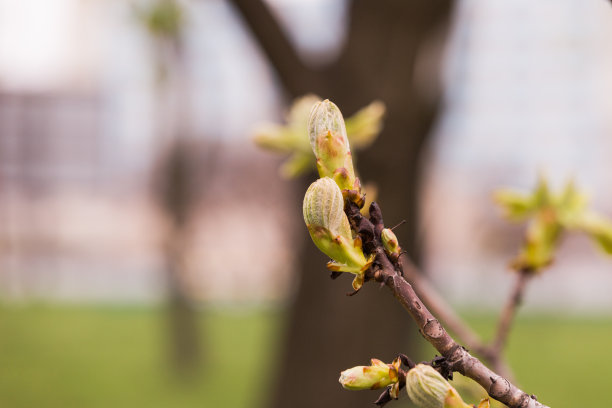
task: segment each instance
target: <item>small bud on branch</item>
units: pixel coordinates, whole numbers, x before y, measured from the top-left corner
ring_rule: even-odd
[[[398,240],[396,236],[390,228],[384,228],[381,233],[381,239],[386,253],[395,261],[400,257],[401,249],[399,245]]]
[[[316,104],[311,112],[308,124],[308,130],[311,146],[316,158],[317,167],[320,177],[330,177],[337,183],[342,192],[343,196],[363,207],[364,200],[359,179],[355,175],[349,143],[342,114],[336,105],[327,99]]]
[[[343,388],[350,390],[355,390],[378,389],[386,387],[391,384],[398,382],[398,368],[391,364],[387,364],[377,359],[371,359],[371,366],[359,366],[353,367],[342,372],[340,376],[339,381]]]
[[[447,380],[442,377],[433,367],[423,364],[417,364],[414,368],[409,370],[406,376],[406,390],[409,397],[414,404],[422,408],[471,408],[468,404],[464,403],[460,396]]]

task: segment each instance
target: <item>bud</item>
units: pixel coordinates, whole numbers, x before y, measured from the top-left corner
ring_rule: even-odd
[[[396,236],[390,228],[384,228],[381,233],[381,237],[384,248],[388,255],[392,256],[396,259],[399,257],[401,249],[399,245],[398,240]]]
[[[359,180],[355,176],[349,144],[343,117],[337,106],[329,100],[325,100],[316,104],[312,109],[308,124],[308,130],[311,146],[316,157],[317,167],[320,177],[331,177],[338,185],[345,195],[351,198],[355,202],[363,204],[363,198],[361,197]]]
[[[306,193],[303,205],[303,213],[306,224],[321,227],[327,229],[334,235],[341,235],[347,238],[351,237],[349,222],[344,210],[344,200],[339,188],[333,180],[327,177],[324,177],[311,184]]]
[[[334,153],[335,158],[341,158],[350,152],[350,148],[343,117],[338,107],[332,102],[327,99],[317,103],[313,106],[308,123],[308,130],[311,146],[317,158],[329,153]],[[335,167],[343,166],[344,162],[339,162],[340,166]]]
[[[159,0],[152,3],[149,9],[139,10],[144,23],[149,31],[154,35],[158,37],[163,37],[176,38],[180,35],[184,25],[184,11],[178,1],[171,0]]]
[[[373,255],[368,260],[364,255],[359,238],[353,239],[348,219],[344,211],[344,200],[340,189],[332,179],[324,177],[311,184],[306,193],[303,204],[303,211],[304,219],[312,239],[316,246],[333,260],[326,265],[332,271],[352,273],[356,275],[353,285],[355,290],[359,289],[363,283],[363,275],[370,266],[373,260]]]
[[[414,404],[422,408],[466,408],[471,407],[464,403],[454,388],[430,365],[419,364],[409,370],[406,376],[406,389],[409,397]]]
[[[540,211],[529,224],[527,228],[525,244],[517,258],[512,261],[511,265],[515,270],[527,272],[536,273],[552,263],[557,245],[563,229],[557,221],[555,212],[552,209],[547,211],[545,210]]]
[[[357,366],[341,372],[339,381],[343,388],[350,390],[356,390],[377,389],[385,387],[398,381],[398,374],[395,366],[386,364],[378,359],[371,359],[371,366]]]

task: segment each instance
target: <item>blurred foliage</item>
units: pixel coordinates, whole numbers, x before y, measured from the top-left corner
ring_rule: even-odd
[[[172,376],[166,360],[167,336],[163,309],[28,306],[0,306],[0,406],[15,408],[47,407],[130,408],[207,407],[244,408],[264,405],[268,379],[276,363],[276,338],[283,311],[271,309],[210,309],[201,315],[200,323],[210,352],[206,368],[192,382],[182,383]],[[593,317],[588,320],[561,316],[526,316],[515,324],[507,354],[519,383],[528,392],[536,391],[540,399],[557,408],[601,405],[601,391],[607,389],[609,380],[608,368],[612,362],[612,353],[607,351],[612,332],[612,317]],[[482,335],[490,337],[495,327],[495,317],[466,313],[465,317]],[[374,400],[379,392],[373,391],[364,395],[364,407]],[[407,399],[404,393],[392,407],[406,407]],[[464,392],[463,381],[457,373],[453,385]],[[576,334],[580,334],[580,345],[576,343]],[[317,392],[305,386],[305,392]]]
[[[512,267],[517,270],[536,273],[553,262],[555,252],[560,238],[565,231],[581,231],[589,235],[607,254],[612,254],[612,223],[602,216],[589,209],[587,197],[576,189],[574,184],[571,180],[560,193],[552,193],[546,180],[542,177],[533,192],[525,193],[506,189],[495,192],[494,200],[505,210],[505,214],[508,219],[519,222],[528,221],[524,245],[518,256],[511,263]]]
[[[296,177],[310,170],[315,169],[315,160],[310,143],[308,133],[308,121],[312,107],[322,99],[315,95],[309,94],[296,99],[286,115],[286,125],[271,123],[260,124],[254,133],[254,140],[257,145],[265,149],[289,156],[280,168],[280,172],[283,177],[290,178]],[[376,138],[382,129],[382,122],[385,111],[385,105],[379,101],[375,101],[345,120],[347,134],[352,149],[360,150],[369,146]]]
[[[158,37],[176,38],[180,35],[182,26],[184,21],[184,14],[180,4],[175,0],[155,0],[145,6],[141,6],[137,8],[137,14],[150,33]]]

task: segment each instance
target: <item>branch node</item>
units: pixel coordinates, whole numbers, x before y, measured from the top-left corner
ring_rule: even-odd
[[[503,397],[511,391],[510,383],[504,377],[499,376],[497,377],[490,377],[491,381],[491,384],[488,391],[489,395],[494,398],[498,399]]]
[[[444,335],[444,330],[442,326],[438,320],[434,318],[434,319],[429,318],[422,328],[422,332],[424,336],[428,338],[435,339],[439,338]]]

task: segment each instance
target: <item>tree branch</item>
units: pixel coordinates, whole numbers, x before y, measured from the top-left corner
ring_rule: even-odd
[[[321,86],[317,86],[318,80],[315,72],[307,67],[302,61],[279,24],[262,0],[231,0],[234,5],[251,31],[277,73],[284,88],[293,98],[309,92],[317,92]]]
[[[375,280],[387,286],[394,296],[409,313],[418,326],[422,335],[446,360],[450,368],[474,380],[486,390],[489,396],[505,404],[510,408],[549,408],[514,385],[510,381],[491,370],[459,344],[448,334],[442,325],[425,306],[412,287],[398,272],[398,267],[391,262],[384,250],[380,238],[380,233],[384,227],[382,216],[379,206],[374,202],[370,207],[370,220],[361,215],[357,206],[351,203],[347,209],[347,214],[352,225],[362,238],[364,251],[375,255],[375,263],[366,276],[366,280]]]
[[[522,301],[524,291],[527,283],[530,277],[530,273],[523,271],[519,271],[513,289],[507,302],[500,316],[495,339],[492,345],[492,350],[497,358],[499,357],[505,345],[518,307]]]
[[[469,326],[454,311],[432,286],[406,255],[401,258],[401,263],[403,275],[415,288],[420,297],[423,301],[440,319],[463,343],[467,348],[481,355],[485,359],[490,360],[491,356],[491,350]]]

